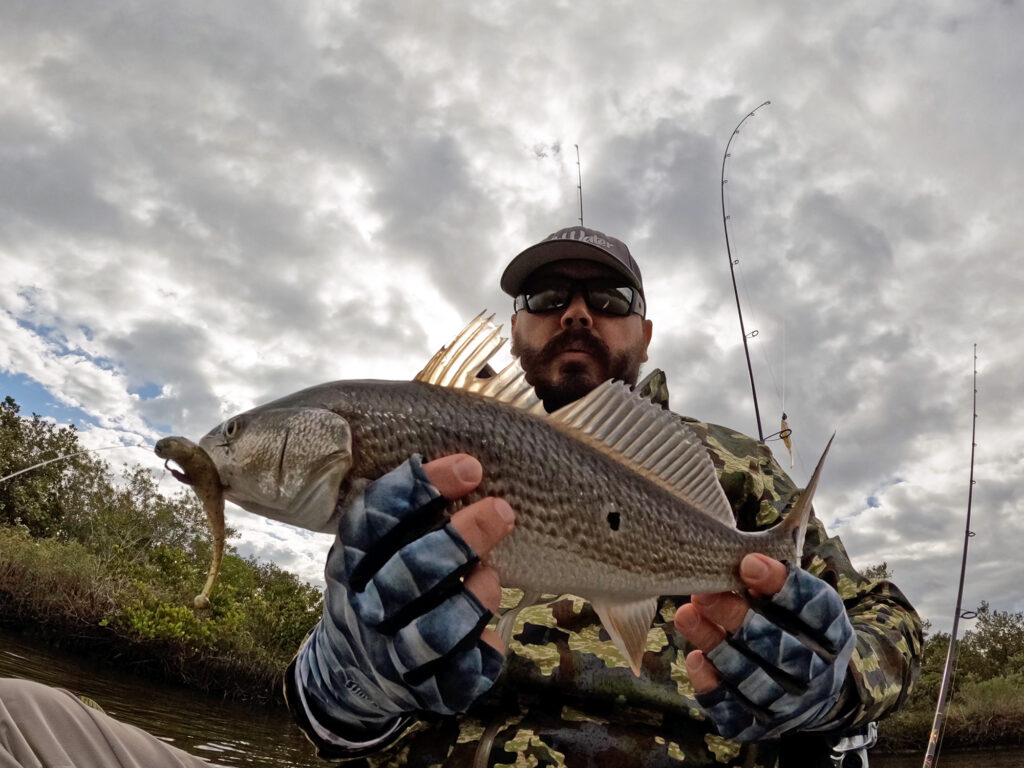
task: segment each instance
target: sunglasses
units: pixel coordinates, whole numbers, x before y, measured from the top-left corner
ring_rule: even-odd
[[[644,317],[645,309],[645,301],[637,289],[604,279],[591,280],[550,280],[539,283],[531,290],[526,291],[515,298],[514,307],[516,312],[524,309],[531,314],[550,312],[563,309],[570,304],[575,294],[580,293],[589,309],[602,314],[618,317],[625,317],[634,313]]]

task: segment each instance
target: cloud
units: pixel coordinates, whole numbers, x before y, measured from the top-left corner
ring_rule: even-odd
[[[578,218],[576,149],[580,149],[585,222],[627,242],[643,268],[655,334],[648,366],[666,369],[676,410],[755,434],[757,428],[722,228],[720,176],[726,142],[743,115],[770,98],[733,139],[726,168],[726,214],[749,347],[765,434],[773,433],[784,410],[794,431],[797,482],[804,482],[831,432],[838,432],[815,505],[861,565],[887,560],[924,614],[942,628],[962,532],[970,444],[973,344],[979,343],[978,534],[973,540],[968,593],[1002,610],[1024,610],[1008,546],[1022,513],[1016,495],[1024,452],[1018,400],[1023,278],[1013,267],[1019,248],[1020,99],[1010,98],[1024,74],[1016,42],[1024,23],[1020,4],[896,3],[830,6],[798,0],[781,3],[610,5],[583,15],[567,4],[436,4],[399,11],[385,4],[265,3],[257,16],[237,4],[188,3],[130,8],[97,0],[72,6],[45,0],[0,10],[0,369],[14,380],[31,380],[80,418],[84,440],[132,443],[170,432],[198,436],[231,414],[305,386],[337,378],[408,378],[471,317],[487,306],[503,320],[510,306],[496,281],[512,254]],[[279,527],[248,531],[245,551],[315,573],[320,547]]]

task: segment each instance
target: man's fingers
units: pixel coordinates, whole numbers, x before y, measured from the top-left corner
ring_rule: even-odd
[[[703,594],[691,596],[691,604],[703,618],[729,632],[734,632],[741,626],[749,608],[747,600],[738,594],[731,592]]]
[[[515,515],[511,507],[502,499],[488,497],[472,504],[456,512],[451,519],[451,524],[473,550],[482,558],[502,539],[513,531]]]
[[[501,588],[497,571],[491,567],[480,564],[465,579],[464,583],[467,590],[474,594],[489,611],[496,613],[500,605],[501,597]],[[492,629],[484,629],[480,638],[502,653],[506,652],[505,647],[498,633]]]
[[[481,634],[481,640],[490,645],[501,654],[505,654],[506,650],[505,646],[499,634],[493,629],[489,628],[485,628]]]
[[[686,657],[686,666],[687,674],[695,693],[700,694],[709,692],[719,685],[720,678],[714,667],[705,657],[701,650],[693,650]]]
[[[510,533],[514,525],[515,513],[504,499],[485,498],[458,511],[451,517],[451,523],[467,543],[481,557],[491,550],[499,541]],[[467,454],[453,454],[424,464],[423,468],[429,480],[446,498],[456,499],[466,495],[478,486],[482,478],[482,467],[477,459]]]
[[[677,611],[674,620],[675,627],[692,645],[705,652],[709,652],[725,638],[725,633],[722,628],[706,619],[692,603],[682,605]]]
[[[690,604],[706,621],[719,626],[727,632],[736,632],[742,624],[749,609],[749,604],[746,598],[734,592],[692,595]],[[787,576],[786,566],[779,561],[757,553],[745,556],[741,562],[739,572],[751,595],[758,596],[762,595],[769,596],[779,591],[785,583]],[[714,646],[707,647],[693,638],[677,623],[681,632],[694,644],[707,650]]]
[[[486,498],[454,513],[451,524],[481,558],[514,529],[514,512],[504,499]],[[501,602],[501,587],[496,569],[479,563],[464,580],[464,587],[475,595],[489,611],[496,614]],[[499,634],[492,629],[484,629],[480,638],[503,655],[506,649]]]
[[[442,495],[449,499],[458,499],[475,489],[482,479],[482,466],[478,460],[467,454],[452,454],[424,464],[423,468],[429,480],[438,490]]]
[[[494,568],[480,564],[475,567],[464,580],[464,585],[467,590],[476,596],[483,606],[492,613],[496,613],[500,607],[501,597],[501,588],[497,572]]]
[[[451,517],[451,524],[478,556],[482,557],[514,529],[515,513],[503,499],[485,498],[458,511]],[[448,499],[459,499],[474,490],[482,480],[483,470],[478,460],[468,454],[453,454],[424,464],[423,468],[430,482]],[[474,568],[464,580],[465,587],[492,613],[496,613],[500,605],[501,588],[497,573],[493,568],[481,564]],[[497,632],[488,628],[481,633],[481,639],[501,653],[505,654],[505,646]]]
[[[788,573],[785,565],[781,562],[762,554],[754,553],[744,557],[740,565],[739,574],[751,593],[756,596],[770,596],[780,591],[785,583]]]

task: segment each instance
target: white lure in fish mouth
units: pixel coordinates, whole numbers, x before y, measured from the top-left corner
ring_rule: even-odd
[[[234,418],[213,429],[199,442],[215,463],[225,488],[224,497],[247,511],[314,531],[330,532],[340,486],[352,464],[351,432],[345,419],[332,411],[321,408],[259,408]]]

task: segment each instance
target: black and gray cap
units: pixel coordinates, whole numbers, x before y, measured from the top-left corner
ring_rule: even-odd
[[[578,226],[562,229],[550,235],[542,241],[522,251],[507,266],[500,280],[500,286],[504,292],[516,298],[522,291],[523,285],[532,273],[545,264],[570,259],[590,260],[606,265],[619,272],[643,297],[644,293],[640,269],[623,242],[593,229]]]

